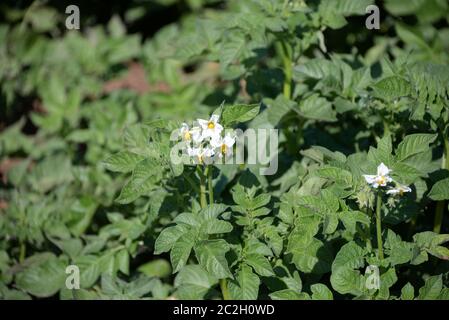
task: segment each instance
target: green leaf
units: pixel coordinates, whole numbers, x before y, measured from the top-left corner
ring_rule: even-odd
[[[106,168],[111,171],[125,173],[132,171],[138,163],[144,159],[144,157],[140,155],[126,151],[122,151],[118,153],[111,156],[103,162]]]
[[[126,249],[122,249],[116,253],[115,258],[115,262],[119,270],[125,274],[125,275],[129,275],[129,265],[130,263],[129,258],[129,254],[127,250]]]
[[[186,263],[189,257],[195,242],[195,237],[194,232],[190,231],[183,234],[177,239],[172,248],[170,254],[171,263],[173,267],[173,273],[178,272]]]
[[[428,45],[424,38],[419,35],[410,28],[403,24],[398,23],[395,25],[397,34],[401,39],[401,40],[410,45],[416,46],[417,47],[432,54],[433,54],[431,47]]]
[[[423,287],[419,289],[419,294],[418,299],[421,300],[433,300],[437,299],[443,287],[442,276],[440,275],[436,275],[438,276],[432,276],[427,279],[426,279],[425,283]]]
[[[373,0],[360,0],[356,1],[350,0],[322,0],[319,7],[320,11],[329,11],[335,13],[333,14],[353,15],[353,14],[364,15],[366,7],[373,3]]]
[[[236,279],[228,282],[228,288],[231,295],[233,299],[238,300],[256,300],[258,297],[258,293],[260,282],[259,277],[253,272],[249,266],[243,265],[237,274]]]
[[[37,297],[43,298],[52,296],[58,292],[65,284],[66,277],[65,270],[67,264],[53,255],[49,255],[44,261],[40,261],[36,264],[32,264],[23,271],[22,271],[16,275],[16,283],[17,287]]]
[[[401,300],[413,300],[414,298],[414,287],[408,282],[401,290]]]
[[[339,218],[343,223],[346,229],[352,233],[356,233],[356,224],[359,223],[366,225],[370,225],[370,220],[368,216],[364,213],[359,211],[345,211],[337,213]]]
[[[338,182],[340,182],[344,183],[348,185],[351,185],[353,180],[351,172],[347,170],[341,168],[335,167],[324,167],[322,168],[321,168],[316,171],[319,176],[325,178]]]
[[[200,215],[201,215],[206,219],[213,219],[218,217],[223,213],[224,213],[228,206],[227,206],[223,204],[213,204],[209,205],[200,211]]]
[[[356,1],[350,0],[321,0],[319,7],[319,12],[323,19],[324,24],[336,29],[343,27],[346,23],[345,17],[353,14],[364,15],[367,6],[374,2],[371,0],[360,0]]]
[[[326,285],[319,283],[315,284],[314,283],[311,287],[312,295],[312,299],[315,300],[333,300],[333,295]]]
[[[292,261],[300,271],[304,272],[321,274],[326,273],[331,269],[332,258],[332,254],[328,246],[324,243],[316,238],[312,238],[310,242],[300,242],[294,243],[289,250],[292,254]]]
[[[329,60],[326,59],[316,58],[299,65],[294,68],[294,72],[299,81],[298,74],[302,74],[315,79],[322,79],[329,76],[338,77],[339,73],[338,67]]]
[[[384,99],[388,101],[393,101],[402,97],[411,95],[411,87],[410,83],[403,78],[398,76],[390,76],[379,81],[373,86],[376,96],[380,98]]]
[[[226,221],[220,220],[209,220],[205,222],[201,226],[200,230],[205,232],[207,234],[216,234],[227,233],[232,232],[233,228],[232,224]]]
[[[246,122],[256,117],[259,112],[260,108],[260,104],[256,104],[248,105],[239,104],[230,106],[224,108],[222,115],[222,121],[223,125],[228,126],[232,124]]]
[[[68,239],[63,239],[59,240],[49,239],[56,245],[66,254],[72,259],[76,258],[81,252],[83,247],[83,242],[79,239],[72,238]],[[1,271],[1,266],[0,269]]]
[[[262,207],[266,205],[270,202],[271,197],[270,195],[266,193],[263,193],[253,198],[250,203],[251,205],[252,206],[248,209],[254,209]]]
[[[449,288],[443,288],[439,296],[438,295],[438,300],[449,300]]]
[[[126,128],[124,135],[124,142],[126,146],[130,152],[144,156],[148,156],[152,152],[149,149],[149,143],[150,131],[149,127],[142,125],[133,125]]]
[[[340,250],[337,254],[332,264],[332,269],[334,270],[342,268],[356,269],[360,268],[364,266],[364,256],[365,252],[364,248],[360,247],[359,245],[352,241],[342,246]]]
[[[347,268],[338,268],[340,269],[332,270],[331,279],[330,277],[332,288],[341,294],[352,294],[356,296],[361,295],[365,286],[365,278],[361,275],[359,271],[354,270]]]
[[[441,246],[435,246],[428,249],[427,250],[429,253],[436,257],[441,258],[439,259],[449,260],[449,249],[445,247]]]
[[[176,294],[180,299],[204,299],[208,291],[218,282],[217,278],[209,273],[199,265],[187,265],[179,272],[174,281],[174,285],[177,289]]]
[[[156,163],[148,159],[138,163],[134,170],[131,178],[126,184],[123,188],[119,196],[116,201],[122,204],[126,204],[131,202],[135,200],[141,196],[146,194],[157,187],[161,174],[162,174],[160,164]]]
[[[407,135],[399,145],[396,151],[396,157],[399,161],[403,161],[415,155],[427,151],[429,148],[429,144],[436,140],[437,134],[410,134],[412,135]]]
[[[154,277],[163,278],[170,276],[172,272],[171,266],[169,262],[167,260],[163,259],[157,259],[150,261],[139,266],[137,270],[142,273],[150,277]]]
[[[97,281],[100,275],[101,271],[100,260],[98,257],[91,255],[88,255],[79,257],[74,261],[74,265],[78,266],[80,271],[80,288],[89,288],[93,286]]]
[[[291,289],[283,289],[285,290],[280,290],[272,293],[270,294],[269,295],[272,300],[308,300],[311,298],[306,294],[297,292]]]
[[[225,278],[232,278],[225,255],[229,248],[227,241],[221,240],[208,240],[199,242],[195,247],[194,250],[199,263],[205,270],[216,277],[220,279]]]
[[[449,178],[446,178],[435,183],[432,187],[428,195],[431,199],[436,201],[449,200]]]
[[[245,258],[245,262],[252,267],[253,267],[254,271],[261,276],[269,276],[274,275],[274,273],[271,265],[267,258],[260,254],[250,253],[252,254],[247,254]]]
[[[70,208],[69,215],[70,219],[68,220],[67,225],[70,230],[75,236],[79,236],[83,234],[87,230],[90,225],[98,206],[98,202],[94,200],[94,198],[87,195],[83,196],[76,200],[74,202]]]
[[[223,71],[227,67],[234,62],[239,59],[245,47],[246,43],[245,39],[243,35],[237,35],[226,41],[222,41],[222,46],[220,50],[220,67]]]
[[[331,121],[329,122],[337,121],[335,109],[334,111],[330,102],[323,98],[315,94],[307,98],[301,102],[297,111],[300,115],[306,118],[314,120]]]
[[[361,247],[352,241],[344,245],[337,254],[332,265],[331,283],[333,288],[338,292],[342,294],[350,293],[356,295],[360,295],[363,291],[365,284],[365,280],[364,278],[357,269],[364,267],[364,259],[365,249]]]
[[[198,215],[193,213],[181,213],[175,217],[174,222],[178,224],[184,224],[188,226],[197,227],[200,225],[200,218],[202,218]]]
[[[389,289],[396,283],[398,279],[396,273],[395,268],[390,268],[384,273],[380,276],[380,288],[378,294],[378,298],[383,299],[387,299],[391,296],[390,295]]]
[[[297,107],[297,103],[288,99],[282,94],[277,96],[275,100],[269,99],[267,98],[263,100],[267,106],[267,110],[260,114],[258,118],[264,115],[266,116],[268,121],[272,126],[276,126],[279,122],[289,111],[293,110],[293,108]]]
[[[171,250],[174,244],[179,238],[179,237],[185,233],[188,229],[186,226],[178,225],[176,226],[168,227],[162,230],[155,242],[155,250],[154,254],[160,254],[164,252],[167,252]]]

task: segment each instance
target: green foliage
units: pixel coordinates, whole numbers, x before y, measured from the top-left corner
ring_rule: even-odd
[[[58,298],[63,299],[273,299],[306,300],[356,299],[449,300],[448,266],[449,134],[449,5],[443,0],[385,0],[382,4],[381,30],[367,30],[363,22],[370,0],[265,0],[195,1],[157,0],[159,11],[152,11],[153,5],[132,1],[123,14],[111,16],[106,24],[91,25],[99,19],[86,15],[81,31],[67,30],[61,26],[65,16],[49,5],[37,3],[30,8],[1,6],[0,12],[5,19],[0,25],[0,299]],[[259,164],[173,163],[173,154],[182,125],[204,119],[216,114],[225,129],[278,129],[279,141],[276,152],[279,166],[274,176],[261,175]],[[135,29],[148,19],[165,16],[165,12],[179,12],[180,18],[149,34]],[[80,267],[80,290],[66,287],[68,265]],[[378,177],[381,162],[389,169],[385,185],[374,185],[369,176]],[[369,270],[378,271],[378,287],[368,286],[373,275]]]

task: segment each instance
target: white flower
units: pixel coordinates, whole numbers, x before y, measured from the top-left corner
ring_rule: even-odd
[[[189,156],[194,158],[197,163],[202,164],[206,162],[207,164],[214,155],[214,150],[210,148],[194,147],[188,147],[187,149],[187,153]]]
[[[202,136],[204,139],[207,138],[215,138],[220,135],[223,128],[218,122],[219,116],[217,115],[212,115],[210,119],[209,120],[197,119],[198,123],[200,126],[202,130]]]
[[[213,138],[210,142],[211,146],[215,149],[217,153],[219,158],[223,158],[221,157],[226,156],[232,155],[232,148],[235,143],[235,138],[230,135],[232,134],[227,133],[223,139],[221,136],[217,136]]]
[[[189,128],[189,126],[185,123],[184,122],[179,130],[179,131],[183,141],[190,142],[192,141],[197,144],[202,142],[203,138],[201,134],[201,130],[199,127],[195,127]]]
[[[407,192],[411,192],[411,188],[407,186],[403,185],[398,185],[394,188],[390,188],[386,193],[394,196],[398,195],[402,196],[403,194]]]
[[[383,163],[381,163],[377,168],[377,175],[363,175],[363,176],[368,184],[375,188],[382,187],[384,187],[393,180],[388,174],[392,171]]]

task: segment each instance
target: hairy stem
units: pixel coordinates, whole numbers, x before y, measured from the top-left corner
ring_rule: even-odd
[[[436,233],[440,233],[446,204],[445,200],[441,200],[437,202],[435,211],[434,226],[434,232]],[[445,138],[444,139],[444,152],[442,160],[442,169],[449,169],[449,140]]]
[[[376,219],[377,239],[378,251],[379,259],[382,260],[384,259],[383,248],[382,236],[381,221],[381,214],[382,198],[380,190],[377,194],[376,209]]]
[[[213,184],[213,167],[211,166],[209,166],[207,170],[208,184],[209,202],[209,204],[213,204],[214,202]]]
[[[370,220],[370,222],[367,227],[366,230],[366,235],[367,233],[366,240],[366,244],[369,251],[373,250],[372,249],[371,234],[371,228],[372,214],[371,210],[368,205],[367,212],[368,216]]]
[[[213,168],[212,166],[208,166],[206,170],[206,174],[208,182],[208,184],[209,204],[213,204],[214,202],[213,183],[212,185],[213,175]],[[230,297],[227,285],[227,280],[225,279],[220,279],[219,283],[222,294],[223,300],[230,300]]]
[[[200,202],[201,208],[205,208],[207,206],[206,191],[206,178],[200,166],[198,172],[200,179]]]

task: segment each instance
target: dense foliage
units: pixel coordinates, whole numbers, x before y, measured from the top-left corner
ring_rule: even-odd
[[[381,29],[366,29],[366,9],[374,0],[241,0],[135,1],[104,24],[95,22],[95,15],[83,16],[80,31],[64,29],[65,11],[35,1],[29,8],[1,7],[5,22],[0,25],[0,186],[0,299],[56,298],[65,299],[386,299],[449,299],[449,214],[449,3],[445,0],[387,0],[380,2]],[[226,129],[279,129],[278,169],[275,175],[261,175],[260,165],[207,163],[204,158],[233,153],[235,136],[206,131],[222,127]],[[142,34],[135,30],[153,9],[182,11],[178,18],[151,34]],[[184,165],[171,162],[172,132],[180,132],[184,141],[196,140],[187,153],[196,160]],[[67,265],[79,266],[81,289],[66,289]],[[372,266],[379,268],[380,288],[366,286]]]

